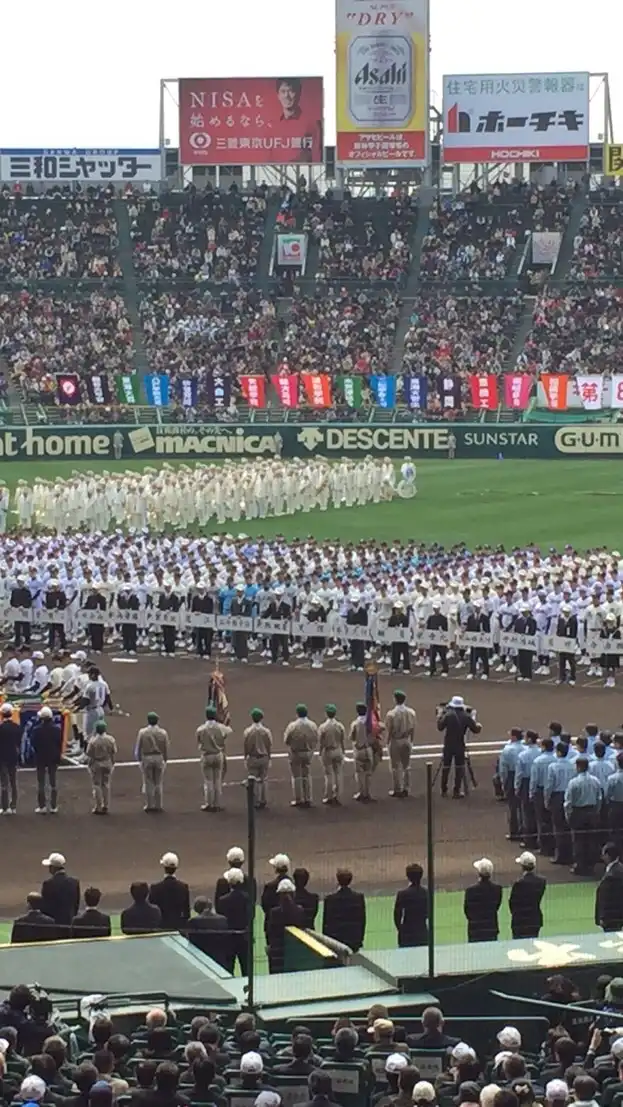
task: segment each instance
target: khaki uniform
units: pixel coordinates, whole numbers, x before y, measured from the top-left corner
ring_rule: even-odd
[[[86,750],[86,762],[91,777],[94,808],[94,812],[102,811],[107,812],[110,804],[110,784],[117,753],[117,746],[114,737],[107,733],[95,735],[89,739]]]
[[[398,704],[387,713],[385,723],[392,776],[394,793],[408,794],[410,787],[410,762],[413,745],[415,739],[416,717],[416,712],[405,704]]]
[[[345,751],[345,728],[336,718],[330,718],[321,724],[318,731],[319,737],[319,750],[324,772],[324,802],[340,801],[343,783],[343,767]]]
[[[318,744],[318,726],[312,721],[306,717],[298,718],[287,725],[284,734],[284,741],[289,751],[289,758],[294,800],[298,804],[311,804],[312,798],[311,771],[311,765],[313,754]]]
[[[161,811],[163,807],[163,780],[167,761],[169,756],[170,742],[168,734],[163,728],[156,724],[147,726],[139,730],[137,740],[137,758],[140,763],[143,781],[143,789],[146,799],[145,810],[152,811]]]
[[[215,720],[208,720],[197,729],[197,738],[200,754],[203,779],[204,805],[209,809],[221,809],[223,778],[225,763],[225,747],[227,738],[232,734],[232,728],[219,723]]]
[[[357,794],[363,799],[371,799],[371,792],[372,777],[379,761],[375,756],[375,752],[377,741],[374,736],[368,733],[366,717],[357,717],[351,724],[349,732],[349,739],[354,748],[355,766],[355,773],[357,788]]]
[[[253,723],[244,730],[243,737],[243,749],[247,772],[257,780],[256,793],[256,800],[257,806],[263,808],[267,803],[266,780],[272,752],[273,738],[270,729],[260,723]]]

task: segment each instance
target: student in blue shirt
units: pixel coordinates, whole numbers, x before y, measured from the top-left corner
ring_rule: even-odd
[[[539,736],[537,732],[532,730],[527,730],[521,751],[517,759],[515,771],[515,790],[520,804],[522,845],[525,848],[534,848],[536,844],[536,822],[534,808],[529,795],[529,786],[532,763],[541,751],[539,745]]]
[[[508,818],[508,832],[505,837],[511,841],[518,841],[520,837],[520,803],[515,788],[515,772],[518,759],[523,747],[522,742],[523,733],[521,728],[513,727],[509,733],[509,740],[501,751],[498,764],[498,771],[504,796],[507,802]]]
[[[587,756],[580,756],[575,761],[576,775],[569,783],[566,790],[564,805],[565,815],[571,831],[574,863],[572,871],[576,875],[592,874],[598,853],[598,841],[599,819],[602,800],[602,789],[598,780],[589,773],[589,764]]]
[[[548,766],[544,797],[545,804],[550,813],[552,822],[554,841],[554,855],[551,859],[553,864],[570,866],[572,858],[571,843],[571,838],[564,812],[564,799],[567,786],[569,782],[575,775],[575,761],[568,756],[569,747],[560,741],[556,747],[556,756],[553,762]]]
[[[541,743],[541,752],[534,760],[531,766],[529,788],[529,796],[534,805],[539,848],[545,856],[551,856],[554,848],[551,817],[545,803],[545,789],[549,767],[555,758],[554,749],[554,739],[550,736],[546,736]]]

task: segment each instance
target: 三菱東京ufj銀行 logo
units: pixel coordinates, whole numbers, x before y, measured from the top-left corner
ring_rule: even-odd
[[[623,454],[623,426],[619,427],[599,427],[587,428],[567,427],[561,428],[555,433],[554,444],[557,451],[564,454]]]

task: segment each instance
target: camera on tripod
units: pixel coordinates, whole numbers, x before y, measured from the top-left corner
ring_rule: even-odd
[[[435,708],[437,717],[440,716],[448,710],[461,710],[471,717],[475,720],[477,719],[477,711],[471,706],[466,704],[458,705],[454,704],[450,701],[443,703],[438,703]]]

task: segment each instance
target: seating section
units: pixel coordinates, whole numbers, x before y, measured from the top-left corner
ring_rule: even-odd
[[[391,360],[400,308],[400,300],[394,292],[349,292],[344,289],[318,289],[315,296],[295,296],[283,333],[282,353],[292,372],[324,372],[334,377],[338,375],[385,373],[391,371]]]
[[[106,198],[77,196],[73,199],[61,199],[45,196],[38,198],[4,192],[0,196],[0,281],[15,282],[53,278],[86,279],[121,278],[121,270],[118,258],[118,231],[110,200]]]
[[[590,373],[620,372],[620,331],[622,312],[623,290],[612,287],[590,289],[583,289],[557,293],[547,291],[538,301],[535,307],[532,327],[518,360],[518,368],[533,372]]]
[[[377,200],[354,199],[347,193],[344,199],[336,199],[330,191],[326,196],[308,199],[306,217],[303,224],[317,247],[317,267],[314,275],[317,280],[347,280],[404,283],[411,261],[411,244],[416,222],[417,208],[412,197],[405,193],[391,198],[383,197]]]
[[[623,277],[623,195],[620,189],[610,189],[592,195],[586,212],[582,218],[579,231],[574,240],[574,251],[569,274],[573,280],[580,281],[602,280]]]

